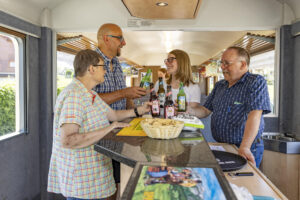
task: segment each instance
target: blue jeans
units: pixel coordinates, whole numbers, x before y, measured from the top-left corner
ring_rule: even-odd
[[[66,200],[104,200],[107,198],[95,199],[84,199],[73,197],[67,197]]]
[[[253,143],[250,150],[251,150],[252,153],[255,158],[256,166],[258,169],[259,167],[263,157],[264,147],[263,139],[256,139]]]

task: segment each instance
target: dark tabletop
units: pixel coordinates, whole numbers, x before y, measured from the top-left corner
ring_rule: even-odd
[[[200,130],[194,131],[182,131],[179,137],[175,139],[162,140],[160,139],[154,139],[147,137],[123,136],[115,136],[119,130],[114,130],[108,134],[96,144],[94,145],[94,149],[98,152],[129,166],[135,168],[122,196],[122,199],[131,199],[141,171],[141,166],[145,165],[162,166],[170,166],[187,167],[192,166],[213,168],[221,186],[226,195],[226,199],[230,199],[235,200],[236,198],[215,158],[207,143],[202,135]]]
[[[94,146],[95,150],[115,160],[134,168],[137,162],[143,162],[169,164],[181,166],[185,166],[188,164],[217,164],[216,160],[203,136],[202,135],[200,130],[194,131],[182,131],[179,138],[166,140],[154,139],[147,137],[125,136],[115,136],[119,130],[116,130],[109,133]]]

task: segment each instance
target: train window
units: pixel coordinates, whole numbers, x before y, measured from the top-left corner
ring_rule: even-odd
[[[24,56],[24,43],[22,38],[15,35],[0,31],[0,95],[0,140],[25,132],[25,124],[26,119],[25,114],[25,109],[26,105],[25,100],[25,89]]]
[[[76,56],[71,54],[62,52],[61,51],[57,51],[57,97],[62,90],[64,88],[71,82],[74,75],[74,71],[73,62],[75,57]]]
[[[264,76],[267,82],[270,99],[272,114],[275,114],[275,103],[276,105],[275,99],[276,101],[275,94],[276,89],[275,86],[275,62],[274,64],[275,58],[275,51],[273,50],[271,51],[270,51],[253,56],[251,56],[250,64],[249,69],[250,72]]]

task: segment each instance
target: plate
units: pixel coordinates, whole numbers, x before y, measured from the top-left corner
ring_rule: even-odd
[[[219,164],[223,171],[232,171],[237,170],[242,168],[247,164],[247,160],[239,155],[235,154],[229,152],[212,150],[212,152],[214,155]]]

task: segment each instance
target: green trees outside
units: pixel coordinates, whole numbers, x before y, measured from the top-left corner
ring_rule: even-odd
[[[16,123],[15,116],[15,90],[13,86],[14,85],[3,85],[5,86],[0,86],[0,136],[4,135],[8,133],[15,132],[15,121]]]

